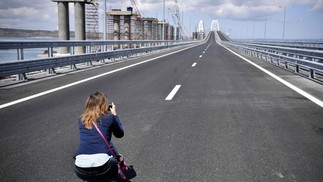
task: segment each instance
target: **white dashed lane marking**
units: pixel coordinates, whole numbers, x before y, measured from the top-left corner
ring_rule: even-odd
[[[173,89],[165,99],[166,100],[170,101],[171,100],[172,100],[174,96],[175,96],[179,89],[180,89],[181,85],[176,85]]]

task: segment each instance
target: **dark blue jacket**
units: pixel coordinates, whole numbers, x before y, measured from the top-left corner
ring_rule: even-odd
[[[78,121],[80,133],[80,142],[78,150],[76,152],[75,156],[79,155],[80,154],[89,154],[106,153],[110,155],[112,155],[109,150],[101,136],[98,132],[94,126],[90,130],[84,127],[86,126],[82,124],[81,118],[79,118]],[[108,115],[104,115],[99,118],[97,123],[98,127],[109,143],[111,147],[117,156],[119,154],[117,150],[111,141],[112,134],[112,132],[115,137],[120,138],[124,136],[124,131],[121,123],[118,117],[111,114],[106,114]]]

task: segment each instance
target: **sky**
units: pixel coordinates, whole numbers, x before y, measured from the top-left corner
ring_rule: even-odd
[[[206,33],[210,30],[211,20],[218,20],[219,24],[220,30],[230,35],[231,38],[240,39],[282,39],[284,35],[285,39],[323,39],[323,0],[225,0],[177,0],[185,28],[190,32],[195,31],[200,20],[203,20]],[[58,30],[58,25],[57,4],[49,0],[34,0],[30,1],[22,0],[0,0],[0,28],[11,28],[41,30]],[[143,17],[153,17],[162,20],[164,16],[167,21],[174,25],[171,14],[174,9],[176,0],[135,0]],[[106,0],[107,4],[107,10],[112,9],[125,9],[132,5],[130,0]],[[103,33],[103,24],[104,0],[96,0],[99,4],[99,30]],[[70,30],[74,31],[74,6],[71,2],[69,6],[70,16]],[[162,6],[165,1],[165,10]]]

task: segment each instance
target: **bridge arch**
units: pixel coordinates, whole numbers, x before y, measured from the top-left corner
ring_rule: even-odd
[[[212,20],[211,25],[211,26],[210,30],[213,31],[219,31],[220,30],[218,20]]]

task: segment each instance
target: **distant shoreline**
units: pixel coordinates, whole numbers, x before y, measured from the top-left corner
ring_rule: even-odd
[[[4,28],[0,28],[0,37],[7,37],[26,38],[49,38],[58,39],[58,32],[57,30],[53,31],[47,30],[36,30],[18,29]],[[74,36],[74,32],[70,32],[71,38],[75,37]]]

